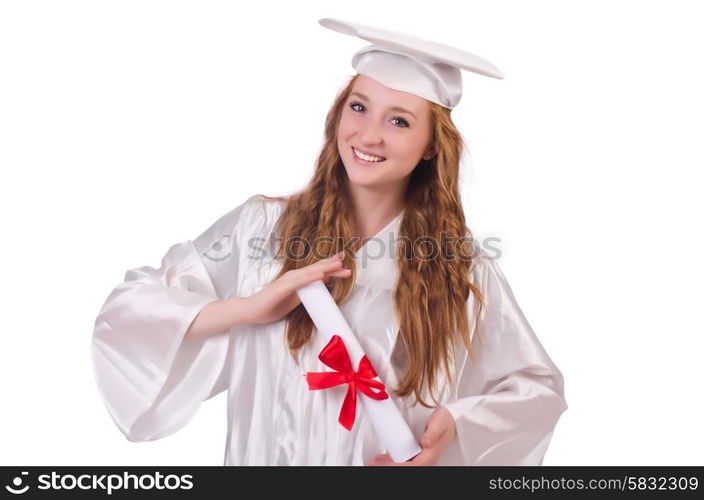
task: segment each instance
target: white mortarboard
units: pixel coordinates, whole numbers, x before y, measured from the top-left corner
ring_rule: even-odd
[[[372,42],[372,44],[362,48],[353,55],[352,66],[358,73],[369,77],[389,88],[413,94],[450,109],[454,108],[459,102],[462,94],[462,78],[460,68],[483,75],[501,79],[505,78],[502,72],[490,62],[477,56],[450,46],[400,33],[329,18],[319,19],[320,24],[327,28]]]

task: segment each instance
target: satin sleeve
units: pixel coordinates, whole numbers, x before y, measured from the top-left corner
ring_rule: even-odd
[[[226,333],[206,337],[183,339],[189,326],[204,306],[225,296],[235,290],[238,278],[240,239],[250,199],[221,218],[197,238],[173,245],[168,250],[157,269],[146,266],[127,271],[123,282],[115,287],[104,303],[95,321],[92,343],[93,368],[99,392],[109,413],[121,432],[131,441],[150,441],[172,434],[184,426],[194,416],[202,402],[225,390],[228,382],[230,350],[230,335]]]
[[[504,275],[495,261],[482,258],[474,271],[485,305],[472,344],[475,355],[475,362],[468,355],[457,385],[457,399],[444,405],[455,418],[457,438],[464,465],[541,465],[560,415],[567,409],[562,374],[545,351],[521,310]]]

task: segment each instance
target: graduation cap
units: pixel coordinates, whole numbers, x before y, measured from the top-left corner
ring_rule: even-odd
[[[318,20],[323,27],[372,42],[372,44],[357,51],[352,57],[352,66],[358,73],[369,77],[389,88],[413,94],[450,109],[454,108],[459,102],[462,94],[462,78],[460,69],[499,79],[504,79],[503,73],[489,61],[475,55],[450,46],[400,33],[329,18]]]

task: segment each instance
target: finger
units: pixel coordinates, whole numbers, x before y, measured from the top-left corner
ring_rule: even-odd
[[[289,271],[288,283],[289,287],[295,289],[315,281],[322,280],[326,277],[326,273],[333,273],[341,270],[342,262],[341,260],[336,259],[332,260],[327,260],[319,261],[303,268]]]
[[[373,466],[378,466],[389,465],[393,464],[393,460],[391,459],[390,455],[386,454],[380,454],[374,456],[370,461],[368,465]]]
[[[420,466],[434,464],[433,454],[429,452],[421,452],[412,459],[405,462],[394,462],[392,458],[387,454],[377,455],[372,458],[368,465],[373,466]]]
[[[342,261],[338,260],[331,261],[320,261],[316,263],[306,267],[299,270],[303,274],[315,275],[321,273],[325,275],[345,270]]]
[[[326,273],[328,277],[345,277],[350,276],[352,272],[351,269],[345,268],[340,270],[331,272],[330,273]]]
[[[442,419],[432,418],[428,422],[424,434],[421,436],[420,443],[423,448],[429,448],[437,444],[445,434],[447,432],[448,428],[442,424]]]
[[[433,447],[435,445],[442,434],[436,429],[431,427],[427,429],[421,437],[420,442],[422,448],[425,449]]]
[[[325,272],[329,272],[340,269],[343,263],[343,258],[344,252],[317,261],[302,268],[292,271],[294,273],[307,272],[309,273],[321,271]]]
[[[325,260],[323,261],[319,261],[315,263],[305,267],[298,270],[302,273],[333,272],[342,269],[343,263],[339,260],[331,260],[329,261]]]
[[[325,278],[325,274],[323,271],[319,271],[311,270],[313,271],[304,272],[297,276],[294,286],[294,288],[298,288],[302,286],[315,281],[322,280]]]
[[[338,253],[324,258],[318,261],[318,262],[329,261],[334,261],[338,260],[340,261],[344,260],[345,255],[344,251]]]
[[[408,466],[420,466],[431,465],[435,463],[435,454],[428,450],[424,450],[413,458],[414,459],[399,465]]]
[[[326,266],[320,266],[315,264],[310,266],[309,266],[293,271],[292,276],[294,282],[298,285],[325,278],[326,272],[331,272],[339,269],[339,264],[329,264]]]
[[[352,273],[351,269],[340,269],[342,270],[330,272],[331,273],[326,273],[325,279],[324,277],[323,281],[327,286],[333,278],[345,278],[350,277]]]
[[[344,262],[340,259],[334,258],[325,259],[318,261],[313,264],[307,266],[308,268],[312,267],[333,268],[337,266],[341,266]]]

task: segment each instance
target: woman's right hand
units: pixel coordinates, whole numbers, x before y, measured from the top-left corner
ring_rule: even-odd
[[[257,324],[267,323],[277,321],[284,317],[293,309],[300,304],[300,300],[295,290],[305,285],[321,279],[327,284],[334,277],[342,278],[351,276],[351,269],[341,267],[344,251],[338,254],[302,268],[289,271],[251,296],[246,298],[247,322]]]

